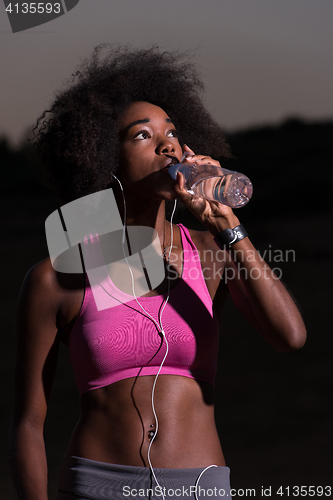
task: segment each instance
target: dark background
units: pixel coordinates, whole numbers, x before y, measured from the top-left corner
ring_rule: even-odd
[[[253,182],[254,192],[252,201],[237,213],[255,246],[262,252],[266,250],[295,250],[295,259],[285,262],[268,261],[269,266],[282,268],[284,282],[295,298],[302,312],[308,331],[308,339],[304,349],[291,353],[279,353],[263,341],[239,314],[231,301],[227,302],[221,334],[216,396],[216,419],[227,463],[231,470],[232,488],[256,488],[256,496],[261,497],[261,487],[272,487],[272,498],[286,498],[288,486],[324,486],[333,484],[332,379],[333,344],[331,320],[332,300],[332,182],[333,122],[308,122],[297,119],[290,119],[275,127],[259,127],[231,134],[230,139],[237,158],[234,168],[247,174]],[[32,265],[48,256],[44,227],[45,218],[57,208],[57,202],[51,192],[40,183],[36,166],[28,162],[25,144],[14,150],[3,137],[0,141],[2,237],[1,253],[3,297],[1,301],[2,349],[2,380],[1,417],[2,440],[6,442],[12,409],[15,344],[15,312],[18,293],[25,274]],[[59,466],[78,416],[78,396],[66,348],[62,347],[45,430],[50,482],[50,500],[55,498]],[[10,500],[16,498],[10,479],[6,453],[1,454],[1,498]],[[185,212],[181,220],[190,227],[197,227],[194,219]],[[275,494],[278,487],[283,486],[284,497]]]

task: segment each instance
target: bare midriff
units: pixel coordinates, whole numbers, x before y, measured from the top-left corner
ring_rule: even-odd
[[[108,463],[145,467],[149,467],[148,448],[153,435],[156,431],[156,425],[151,398],[154,376],[140,376],[142,377],[124,379],[106,387],[86,392],[81,397],[81,416],[72,436],[68,454]],[[225,462],[215,424],[214,415],[214,388],[210,384],[185,377],[173,375],[160,375],[156,383],[154,402],[158,420],[158,431],[152,443],[149,457],[154,468],[190,468],[205,467],[212,464],[224,466]]]

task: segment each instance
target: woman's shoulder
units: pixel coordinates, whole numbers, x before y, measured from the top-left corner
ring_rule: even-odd
[[[36,291],[52,292],[52,289],[55,289],[57,285],[57,281],[56,272],[53,268],[50,258],[46,258],[31,267],[26,274],[23,285],[32,291],[38,292]]]
[[[21,290],[20,297],[24,297],[29,302],[38,302],[43,307],[58,312],[64,305],[67,308],[74,299],[74,304],[80,300],[84,289],[84,275],[77,275],[60,273],[53,268],[50,258],[46,258],[30,268],[25,277]],[[76,290],[80,299],[76,301],[73,296],[73,290]]]
[[[77,282],[84,283],[83,274],[73,274],[64,272],[60,272],[54,269],[50,258],[46,258],[34,265],[29,269],[26,275],[25,279],[34,284],[35,286],[44,287],[55,290],[58,289],[62,290],[65,285],[71,283]]]
[[[34,311],[40,310],[53,312],[52,316],[56,315],[59,304],[59,295],[57,292],[57,284],[56,273],[52,266],[50,259],[48,258],[39,262],[30,268],[26,274],[20,292],[18,306],[18,314],[23,310],[25,315],[29,315]]]
[[[19,328],[23,331],[27,330],[39,331],[41,328],[43,333],[48,327],[51,335],[55,335],[56,331],[60,330],[70,323],[77,315],[81,306],[84,294],[84,286],[85,274],[74,274],[60,273],[53,268],[50,259],[47,258],[34,265],[26,274],[19,296],[17,313],[19,321]]]

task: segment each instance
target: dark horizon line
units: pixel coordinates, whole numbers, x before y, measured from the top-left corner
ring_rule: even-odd
[[[275,122],[260,122],[237,127],[225,127],[221,125],[226,134],[231,136],[248,132],[258,131],[269,128],[273,129],[277,129],[289,123],[299,123],[302,125],[310,125],[333,124],[333,117],[321,118],[309,118],[294,114],[290,114],[284,118]],[[9,145],[12,150],[20,150],[27,142],[29,138],[32,138],[32,129],[27,128],[25,132],[22,133],[20,139],[14,140],[12,136],[5,132],[0,132],[0,142],[5,141]]]

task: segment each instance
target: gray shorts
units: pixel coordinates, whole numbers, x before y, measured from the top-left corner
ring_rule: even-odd
[[[160,486],[158,486],[149,468],[119,465],[100,462],[79,457],[65,455],[60,473],[59,486],[57,500],[186,500],[204,499],[221,500],[230,497],[229,467],[211,467],[203,472],[204,468],[180,469],[154,468],[154,472]]]

